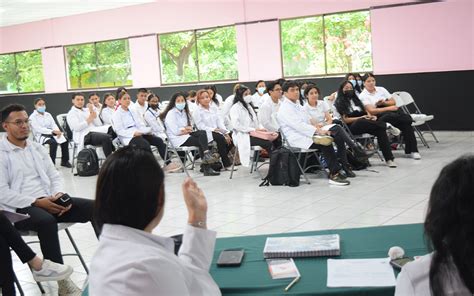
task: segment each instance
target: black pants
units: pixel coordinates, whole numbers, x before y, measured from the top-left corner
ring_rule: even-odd
[[[1,211],[0,212],[0,286],[2,289],[3,296],[10,295],[15,295],[13,266],[12,261],[10,248],[12,248],[23,263],[25,263],[33,259],[36,255],[31,249],[23,240],[18,232]]]
[[[90,200],[78,198],[72,198],[72,208],[61,216],[54,215],[41,208],[32,206],[16,210],[18,213],[29,214],[30,218],[19,222],[15,224],[15,227],[20,230],[32,230],[38,233],[38,236],[43,257],[57,263],[63,264],[58,234],[58,222],[77,222],[84,223],[92,221],[93,205],[93,200]],[[97,236],[99,233],[94,226],[94,229]]]
[[[50,156],[54,164],[55,164],[56,157],[58,144],[55,139],[54,137],[50,137],[47,141],[44,142],[44,144],[49,144],[50,148]],[[61,149],[61,155],[62,155],[61,159],[61,163],[68,163],[69,161],[69,144],[67,141],[61,144],[60,143]]]
[[[354,148],[357,147],[345,130],[339,125],[335,125],[328,130],[332,133],[330,135],[333,137],[337,147],[337,156],[340,162],[344,165],[348,165],[346,146],[346,143],[350,148]]]
[[[414,152],[418,152],[417,142],[412,124],[412,119],[410,115],[406,114],[402,114],[395,112],[388,112],[378,115],[378,121],[387,122],[400,129],[404,140],[405,148],[405,153],[408,154]]]
[[[259,138],[251,136],[250,137],[250,145],[253,146],[259,146],[265,149],[270,153],[274,149],[274,145],[273,142]]]
[[[191,147],[194,146],[198,147],[201,159],[202,159],[204,155],[204,151],[205,151],[209,150],[208,143],[207,135],[205,131],[199,130],[193,132],[189,134],[190,136],[181,146]]]
[[[224,167],[228,167],[232,164],[228,156],[230,149],[232,149],[233,145],[232,143],[229,145],[226,140],[224,136],[221,133],[213,132],[212,133],[213,138],[217,145],[218,152],[221,158]]]
[[[349,127],[352,133],[357,135],[359,134],[368,133],[375,136],[377,138],[378,144],[386,161],[395,159],[392,153],[391,148],[386,131],[386,123],[381,121],[377,121],[361,118],[351,124]]]
[[[326,146],[313,143],[309,148],[310,149],[317,149],[321,152],[322,156],[326,159],[331,176],[332,175],[338,172],[341,168],[338,162],[336,153],[334,150],[333,146],[331,145]],[[309,159],[308,160],[307,165],[311,165],[315,163]]]
[[[159,137],[152,135],[141,135],[143,136],[133,137],[129,144],[130,145],[135,145],[142,148],[146,149],[151,150],[150,145],[156,147],[161,158],[164,160],[166,159],[165,164],[168,164],[170,161],[169,157],[166,157],[166,152],[167,148],[166,145],[163,140]]]
[[[101,146],[106,157],[110,155],[113,151],[112,136],[106,133],[90,132],[84,137],[84,145],[88,145]]]

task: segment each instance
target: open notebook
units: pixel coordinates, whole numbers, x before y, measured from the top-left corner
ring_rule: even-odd
[[[331,234],[329,235],[303,236],[293,237],[268,237],[264,249],[264,258],[281,258],[304,257],[329,256],[336,256],[340,255],[340,239],[338,234]]]

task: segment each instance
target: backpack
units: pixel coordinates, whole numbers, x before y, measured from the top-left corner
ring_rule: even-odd
[[[362,161],[362,160],[355,157],[353,151],[349,149],[347,149],[347,158],[348,162],[352,169],[357,171],[359,170],[363,170],[370,166],[370,163],[368,159],[366,161]]]
[[[85,148],[80,151],[77,156],[76,166],[77,170],[77,175],[82,176],[90,176],[97,175],[99,171],[99,165],[98,158],[97,154],[95,150],[91,148]]]
[[[270,163],[269,170],[267,176],[263,180],[260,186],[278,185],[283,185],[292,187],[296,187],[300,185],[300,180],[301,172],[298,165],[298,161],[295,155],[287,148],[282,147],[271,152],[270,157]]]

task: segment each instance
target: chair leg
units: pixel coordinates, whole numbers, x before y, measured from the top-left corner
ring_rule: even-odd
[[[16,285],[19,292],[21,296],[24,296],[25,295],[20,283],[17,277],[16,276],[15,272],[13,275],[15,284]]]
[[[76,156],[76,147],[74,144],[73,148],[72,159],[71,169],[71,173],[74,173],[75,164]]]
[[[45,291],[41,283],[40,282],[36,282],[37,285],[42,294],[45,294]]]
[[[430,147],[423,135],[423,134],[418,127],[414,127],[414,130],[417,134],[425,147],[430,148]]]
[[[69,231],[70,230],[66,228],[65,231],[77,255],[87,274],[89,274],[89,271],[87,266],[76,244],[72,236]]]
[[[439,143],[439,141],[435,135],[434,131],[433,131],[430,126],[426,121],[425,124],[428,128],[429,129],[429,133],[430,133],[436,142],[437,143]]]

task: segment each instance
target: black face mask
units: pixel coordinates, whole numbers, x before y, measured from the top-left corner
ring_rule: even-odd
[[[353,97],[355,93],[354,90],[347,90],[343,92],[345,97]]]
[[[150,106],[149,104],[150,108],[154,109],[154,110],[158,109],[158,104],[150,104]]]

